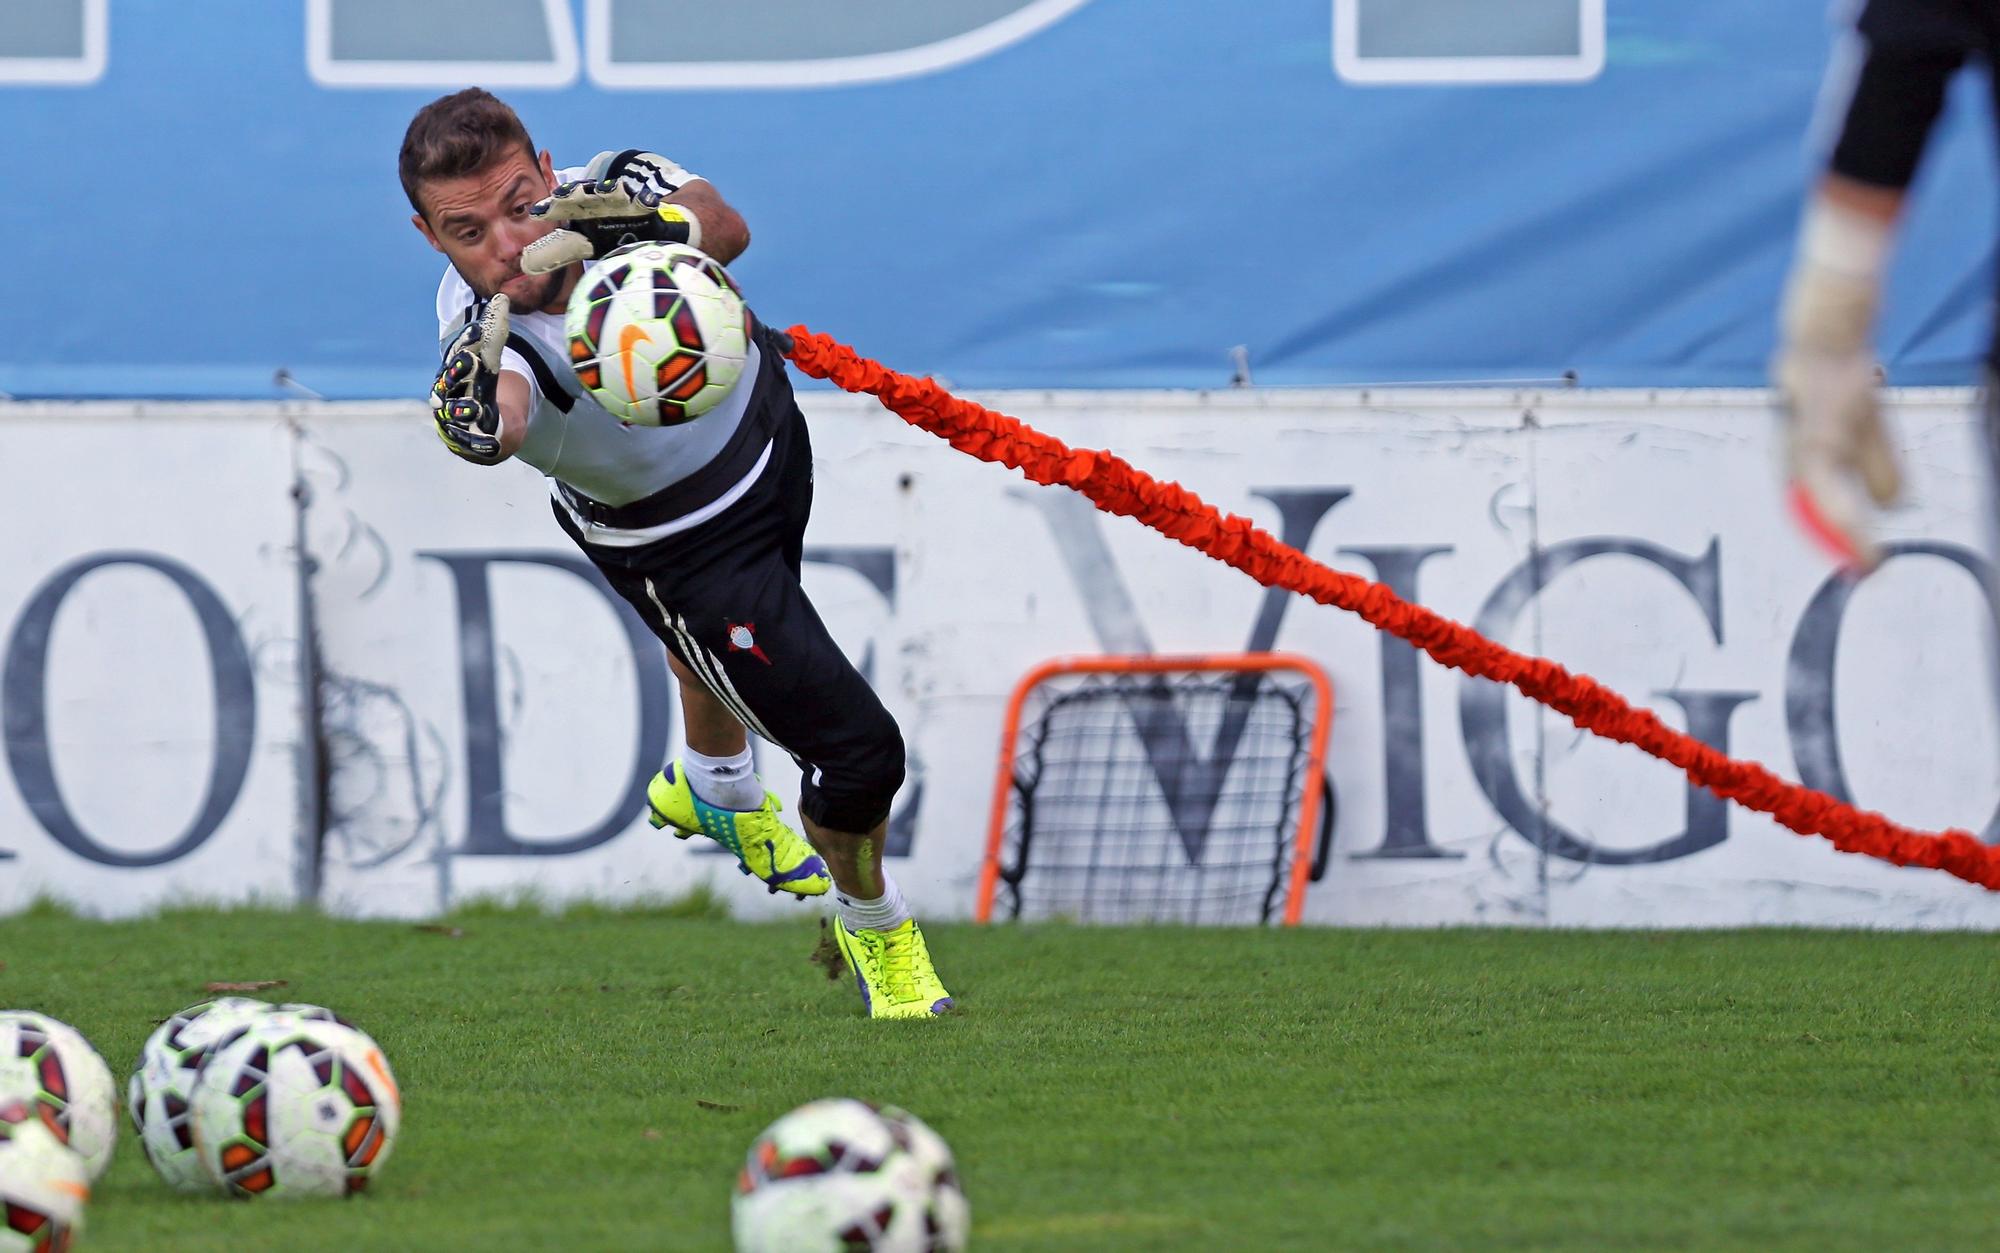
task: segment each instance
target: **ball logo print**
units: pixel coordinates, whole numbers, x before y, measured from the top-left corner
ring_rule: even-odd
[[[627,325],[620,334],[619,353],[627,394],[636,396],[637,390],[633,374],[635,348],[642,343],[650,344],[650,338],[642,326],[634,325]]]

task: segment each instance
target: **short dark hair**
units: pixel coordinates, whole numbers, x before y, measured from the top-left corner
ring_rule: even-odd
[[[412,207],[422,216],[427,212],[419,197],[419,185],[428,181],[462,177],[483,170],[505,155],[516,144],[534,159],[536,152],[529,134],[512,108],[489,92],[476,86],[440,98],[423,107],[410,122],[401,147],[398,165],[399,178]]]

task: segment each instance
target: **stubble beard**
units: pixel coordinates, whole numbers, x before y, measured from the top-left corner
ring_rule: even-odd
[[[541,277],[541,284],[536,290],[532,305],[535,310],[545,310],[555,299],[562,285],[564,278],[564,270],[558,269]]]
[[[517,312],[533,312],[542,311],[554,301],[560,290],[564,275],[561,269],[548,274],[528,277],[539,279],[539,284],[530,288],[527,296],[512,301]],[[500,289],[481,293],[483,299],[490,300]]]

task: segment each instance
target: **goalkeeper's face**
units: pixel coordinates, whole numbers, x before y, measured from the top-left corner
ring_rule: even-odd
[[[411,219],[433,247],[442,252],[482,300],[504,292],[516,309],[559,311],[578,270],[573,266],[545,275],[525,275],[520,269],[521,250],[553,229],[555,225],[529,215],[529,206],[548,195],[554,186],[551,158],[545,150],[537,158],[518,148],[481,170],[461,177],[425,181],[420,190],[425,211]]]

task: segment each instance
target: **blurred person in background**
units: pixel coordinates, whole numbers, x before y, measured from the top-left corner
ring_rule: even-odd
[[[2000,38],[2000,0],[1866,0],[1855,21],[1858,58],[1837,57],[1832,73],[1847,92],[1831,157],[1807,204],[1783,301],[1773,377],[1787,421],[1787,461],[1792,505],[1808,532],[1852,570],[1871,571],[1884,556],[1871,526],[1874,508],[1894,504],[1901,492],[1901,474],[1892,440],[1880,413],[1873,333],[1889,256],[1909,187],[1954,75],[1974,61],[1991,66]],[[1993,382],[2000,341],[1987,355],[1982,451],[1989,477],[1989,509],[2000,511],[2000,416]],[[1988,517],[1993,536],[2000,537],[2000,517]],[[1990,97],[2000,114],[2000,93]]]

